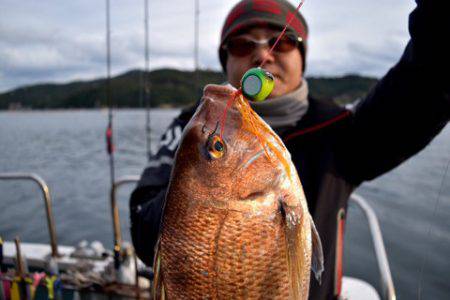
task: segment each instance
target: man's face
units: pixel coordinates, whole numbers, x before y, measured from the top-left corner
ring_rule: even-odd
[[[228,81],[236,88],[240,87],[240,81],[244,73],[249,69],[253,67],[257,67],[266,59],[266,63],[262,67],[273,74],[275,78],[275,83],[274,88],[269,98],[276,97],[292,92],[300,86],[302,79],[302,58],[300,52],[297,48],[287,52],[273,52],[269,55],[269,46],[267,45],[259,45],[248,55],[241,57],[235,56],[228,52],[228,56],[226,68]],[[259,41],[279,36],[280,31],[269,28],[261,28],[253,27],[237,36]],[[231,37],[235,38],[236,36]]]

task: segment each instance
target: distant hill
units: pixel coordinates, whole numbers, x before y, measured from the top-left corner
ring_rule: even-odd
[[[96,108],[106,106],[106,82],[104,78],[90,81],[78,81],[65,84],[40,84],[18,88],[0,95],[0,110],[21,108],[42,109]],[[200,97],[201,89],[196,87],[196,76],[194,72],[169,69],[152,70],[149,74],[151,84],[150,91],[151,107],[176,107],[185,106],[195,102]],[[377,81],[377,79],[353,75],[342,77],[316,78],[308,78],[311,95],[319,98],[330,99],[342,105],[365,95]],[[114,107],[145,107],[142,97],[141,81],[144,71],[133,70],[111,78],[111,94]],[[225,81],[224,74],[215,71],[203,70],[198,73],[200,88],[209,83],[221,83]]]

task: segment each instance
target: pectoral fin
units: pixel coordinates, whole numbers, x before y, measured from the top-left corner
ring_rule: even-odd
[[[307,299],[309,287],[309,275],[310,271],[307,265],[307,255],[305,255],[305,238],[306,236],[303,224],[304,220],[302,211],[299,206],[290,206],[285,203],[287,202],[282,202],[282,208],[285,214],[285,230],[287,250],[288,267],[290,283],[290,298],[298,300],[303,299]]]
[[[315,275],[316,280],[320,283],[321,283],[321,277],[322,273],[324,270],[324,259],[322,246],[320,237],[316,228],[313,220],[311,216],[310,215],[312,246],[312,255],[311,268]]]

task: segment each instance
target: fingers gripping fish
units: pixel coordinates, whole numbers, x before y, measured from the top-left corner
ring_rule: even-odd
[[[229,109],[226,125],[220,135],[218,121],[230,97],[238,94],[234,88],[227,86],[210,85],[205,88],[202,102],[185,129],[176,155],[166,199],[159,241],[155,257],[154,298],[159,299],[307,299],[310,281],[310,269],[314,271],[318,280],[323,269],[323,257],[320,239],[308,210],[302,187],[289,153],[280,139],[265,122],[248,107],[243,99],[234,102]]]

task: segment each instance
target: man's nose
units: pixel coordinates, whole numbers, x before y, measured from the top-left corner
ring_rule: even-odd
[[[268,44],[265,44],[261,45],[257,45],[253,51],[252,54],[252,62],[255,66],[259,66],[266,59],[266,63],[274,61],[274,57],[272,53],[270,52],[270,48]]]

